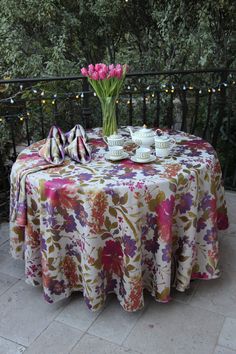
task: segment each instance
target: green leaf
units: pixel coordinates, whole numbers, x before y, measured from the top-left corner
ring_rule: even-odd
[[[116,209],[110,206],[109,208],[109,212],[112,216],[117,217],[117,213]]]

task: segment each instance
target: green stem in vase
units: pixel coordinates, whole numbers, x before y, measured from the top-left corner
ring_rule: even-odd
[[[117,131],[116,109],[116,101],[117,97],[100,97],[101,106],[102,110],[103,126],[103,135],[105,136],[109,136],[113,134],[113,133]]]

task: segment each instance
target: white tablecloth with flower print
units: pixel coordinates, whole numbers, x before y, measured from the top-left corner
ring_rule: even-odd
[[[10,223],[10,234],[11,252],[14,258],[24,258],[26,281],[33,285],[42,285],[45,299],[50,303],[69,296],[74,291],[82,291],[88,307],[92,310],[98,310],[105,302],[108,293],[115,293],[123,308],[128,311],[134,311],[144,307],[143,290],[147,289],[157,301],[168,302],[171,298],[171,286],[183,291],[189,287],[190,280],[196,278],[211,279],[219,277],[218,259],[219,255],[217,230],[227,228],[228,224],[223,188],[221,182],[221,168],[214,149],[206,142],[197,137],[178,132],[169,132],[175,137],[177,142],[171,157],[146,164],[137,164],[128,159],[115,162],[105,160],[106,145],[102,138],[100,128],[88,132],[89,142],[93,149],[91,163],[84,165],[74,162],[67,157],[62,166],[50,166],[37,153],[43,141],[34,144],[20,153],[12,169],[11,180],[11,210],[16,210],[16,218]],[[25,193],[25,202],[17,205],[17,196],[20,187]],[[126,141],[130,140],[126,129],[120,131],[125,137]]]

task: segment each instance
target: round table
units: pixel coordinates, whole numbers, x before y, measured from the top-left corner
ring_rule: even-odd
[[[216,153],[209,143],[201,139],[182,132],[168,132],[175,138],[177,143],[169,157],[145,164],[139,164],[127,159],[114,162],[103,158],[107,148],[102,138],[100,129],[96,128],[88,133],[89,143],[92,147],[92,161],[83,165],[66,158],[62,166],[52,166],[39,157],[38,152],[44,141],[33,144],[20,153],[12,169],[11,178],[11,212],[10,235],[12,257],[25,259],[26,281],[34,285],[43,285],[45,299],[50,303],[69,296],[74,291],[82,291],[87,305],[93,311],[98,310],[104,303],[108,293],[115,293],[123,308],[128,311],[134,311],[144,307],[143,290],[147,289],[157,301],[168,302],[171,297],[171,286],[182,292],[189,287],[190,280],[196,278],[211,279],[219,277],[218,259],[219,255],[217,229],[227,229],[228,223],[223,188],[221,182],[221,169]],[[130,142],[130,136],[125,128],[119,132]],[[132,145],[127,144],[127,150],[131,150]]]

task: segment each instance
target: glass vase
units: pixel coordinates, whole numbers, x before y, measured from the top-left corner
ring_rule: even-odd
[[[116,109],[116,103],[117,97],[107,97],[103,98],[100,98],[101,106],[102,110],[103,128],[103,135],[105,136],[109,136],[113,134],[113,133],[117,131]]]

